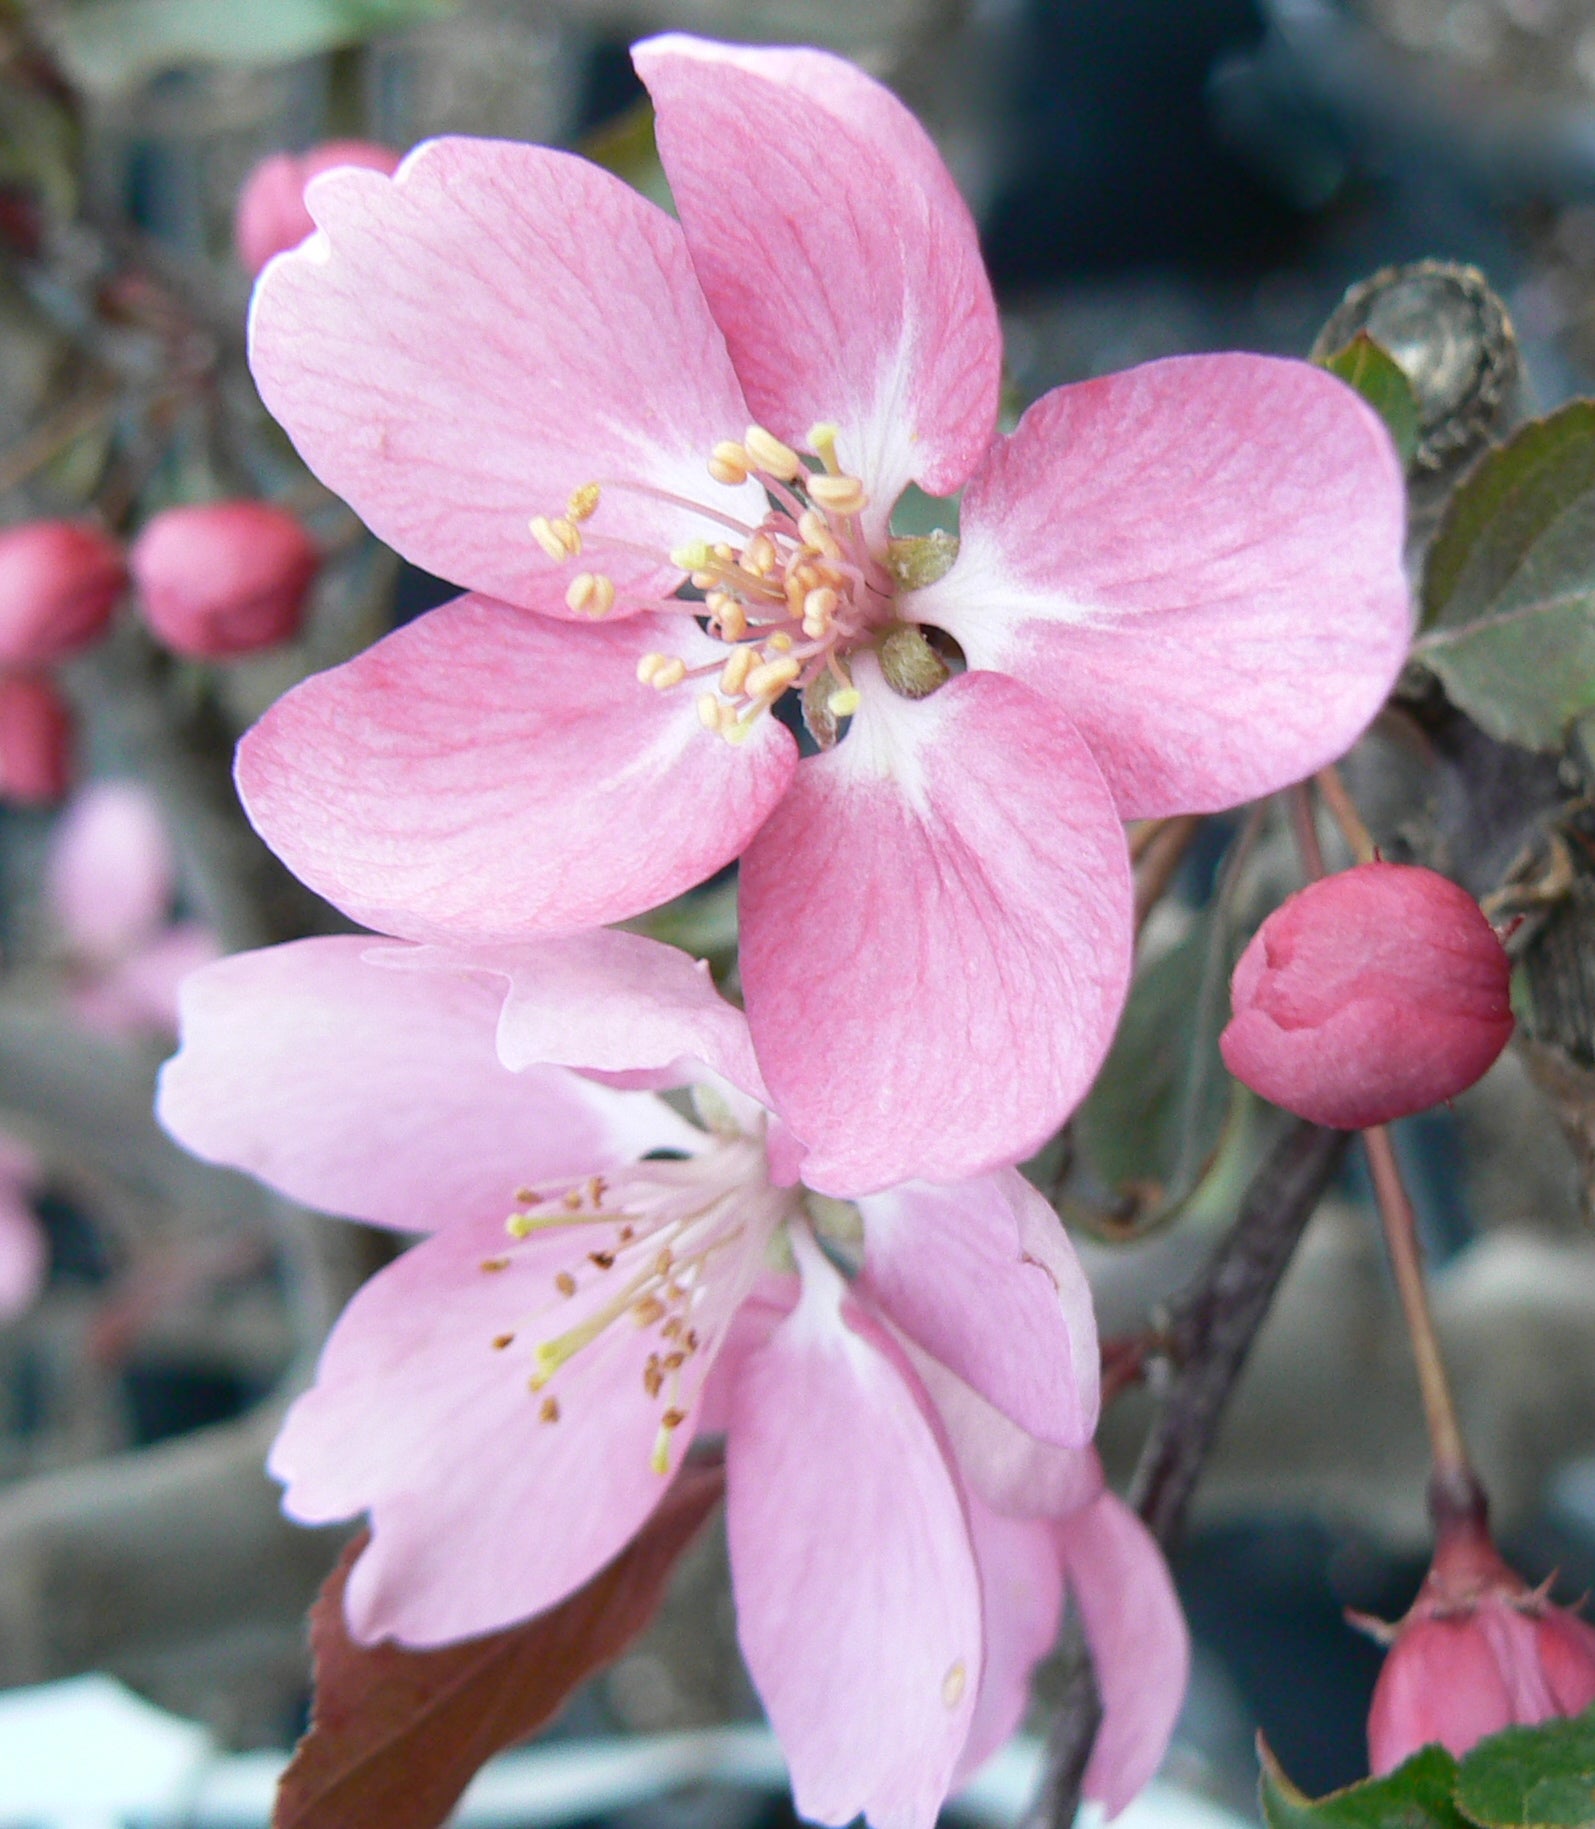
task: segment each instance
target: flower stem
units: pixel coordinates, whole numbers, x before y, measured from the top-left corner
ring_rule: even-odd
[[[1314,779],[1320,793],[1351,848],[1358,864],[1377,862],[1378,852],[1370,833],[1335,766],[1331,763],[1318,773]]]
[[[1465,1446],[1430,1309],[1416,1233],[1416,1223],[1387,1127],[1379,1124],[1362,1132],[1376,1197],[1416,1363],[1434,1466],[1434,1485],[1437,1496],[1443,1490],[1461,1494],[1478,1488]]]
[[[1297,847],[1305,874],[1311,881],[1321,878],[1327,873],[1316,822],[1316,809],[1311,785],[1303,780],[1288,790],[1288,803]]]

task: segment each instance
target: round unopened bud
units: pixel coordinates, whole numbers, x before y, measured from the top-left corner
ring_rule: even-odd
[[[234,245],[240,263],[251,276],[257,275],[274,255],[298,247],[316,227],[303,200],[308,181],[322,172],[342,166],[356,166],[391,175],[402,155],[380,144],[359,140],[336,140],[319,145],[299,154],[277,153],[255,166],[240,191],[234,217]]]
[[[1370,1765],[1375,1776],[1390,1772],[1425,1745],[1438,1743],[1460,1759],[1482,1738],[1514,1725],[1525,1726],[1582,1713],[1595,1699],[1595,1629],[1573,1612],[1553,1605],[1541,1589],[1532,1589],[1504,1563],[1481,1528],[1442,1542],[1414,1607],[1397,1628],[1373,1695],[1368,1726]]]
[[[47,678],[14,674],[0,678],[0,799],[31,805],[47,805],[64,797],[72,776],[72,718],[63,698]]]
[[[1285,1110],[1335,1128],[1363,1128],[1426,1109],[1461,1092],[1482,1076],[1503,1049],[1514,1027],[1509,998],[1510,962],[1478,903],[1447,879],[1420,867],[1372,863],[1324,878],[1293,896],[1267,918],[1243,953],[1231,981],[1233,1016],[1219,1041],[1225,1062],[1238,1079]]]
[[[131,550],[130,562],[144,617],[155,635],[176,653],[209,658],[237,656],[291,639],[299,628],[304,602],[319,565],[318,550],[298,520],[284,509],[254,500],[176,507],[159,513],[146,525]]]
[[[89,523],[69,520],[38,520],[0,531],[0,667],[22,669],[42,667],[92,643],[104,632],[126,584],[126,566],[118,543]]]

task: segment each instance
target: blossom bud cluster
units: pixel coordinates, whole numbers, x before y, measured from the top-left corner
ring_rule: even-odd
[[[284,641],[296,632],[319,561],[315,545],[297,518],[282,508],[256,500],[171,508],[152,516],[129,550],[88,520],[37,519],[0,531],[0,796],[26,804],[59,800],[71,779],[72,717],[52,670],[103,639],[130,583],[148,628],[174,653],[207,658],[233,657]]]

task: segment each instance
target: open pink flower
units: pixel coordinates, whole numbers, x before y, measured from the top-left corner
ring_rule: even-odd
[[[133,780],[107,780],[87,787],[64,812],[47,859],[46,897],[57,922],[69,972],[71,1006],[84,1023],[114,1036],[176,1032],[178,987],[186,974],[216,957],[219,949],[213,932],[199,921],[170,918],[176,885],[174,853],[157,805],[148,790]]]
[[[184,1047],[162,1076],[162,1119],[189,1146],[333,1212],[431,1232],[352,1301],[272,1452],[290,1514],[311,1523],[370,1512],[373,1534],[347,1588],[355,1635],[431,1645],[501,1626],[555,1604],[612,1558],[656,1506],[695,1433],[726,1435],[730,1542],[744,1652],[790,1760],[800,1810],[819,1821],[928,1829],[951,1783],[1017,1725],[1031,1668],[1053,1640],[1065,1581],[1082,1597],[1114,1723],[1093,1783],[1115,1808],[1156,1768],[1184,1684],[1184,1630],[1156,1547],[1102,1486],[1089,1441],[1097,1405],[1096,1342],[1086,1284],[1054,1215],[1013,1170],[952,1187],[911,1184],[844,1207],[790,1182],[742,1018],[684,956],[630,935],[609,932],[457,954],[333,938],[222,960],[185,986]],[[646,1087],[697,1080],[698,1126]]]
[[[1049,394],[1008,438],[995,438],[1001,339],[971,219],[925,133],[892,96],[846,63],[813,50],[744,50],[671,35],[637,47],[680,224],[592,164],[536,147],[449,138],[420,147],[395,174],[329,173],[307,193],[320,232],[262,276],[252,316],[252,365],[263,397],[314,470],[404,555],[473,591],[285,697],[242,744],[238,780],[252,819],[293,870],[361,922],[411,939],[469,940],[577,930],[636,915],[740,857],[744,985],[759,1059],[778,1107],[811,1151],[810,1183],[847,1195],[920,1174],[950,1181],[1020,1157],[1050,1134],[1095,1074],[1119,1012],[1129,964],[1129,881],[1120,818],[1218,808],[1279,787],[1345,749],[1380,705],[1408,644],[1401,470],[1377,417],[1332,377],[1302,364],[1239,355],[1178,359]],[[891,541],[891,510],[907,485],[962,498],[960,551]],[[822,753],[806,760],[772,706],[798,695]]]

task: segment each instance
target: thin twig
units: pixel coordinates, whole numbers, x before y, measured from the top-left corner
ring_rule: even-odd
[[[1138,936],[1147,917],[1166,893],[1203,822],[1199,816],[1178,816],[1163,821],[1141,850],[1135,877],[1134,904],[1135,929]]]
[[[1314,779],[1325,804],[1338,824],[1360,865],[1377,861],[1378,852],[1371,835],[1343,781],[1337,768],[1332,764],[1317,773]]]

